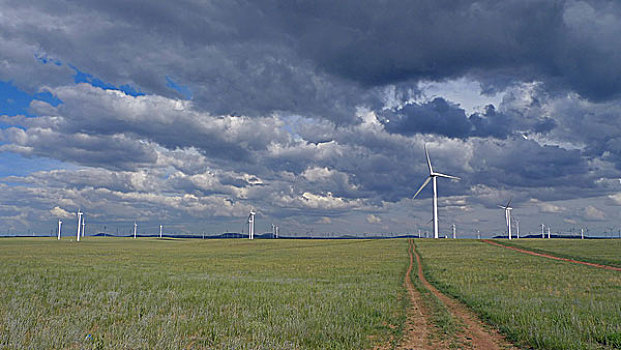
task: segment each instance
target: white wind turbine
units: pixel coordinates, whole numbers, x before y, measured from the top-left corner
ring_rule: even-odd
[[[77,235],[76,237],[78,243],[80,240],[81,226],[82,220],[82,216],[83,214],[80,209],[79,209],[77,213],[78,220],[77,225]]]
[[[249,216],[248,215],[249,234],[249,238],[251,241],[254,237],[255,219],[256,212],[255,214],[254,210],[251,210]]]
[[[427,152],[426,145],[424,148],[428,167],[429,171],[429,176],[420,187],[417,192],[413,195],[412,199],[416,198],[416,197],[431,180],[433,184],[433,220],[434,234],[434,238],[439,238],[438,227],[439,223],[438,222],[437,192],[437,177],[449,178],[450,179],[460,180],[461,178],[436,172],[433,171],[433,170],[428,151]]]
[[[511,226],[511,213],[512,207],[510,207],[511,199],[510,199],[506,205],[498,205],[498,207],[503,208],[505,211],[505,216],[507,228],[508,238],[510,240],[512,239]]]
[[[61,238],[61,232],[62,222],[59,218],[58,223],[58,240],[62,239]]]

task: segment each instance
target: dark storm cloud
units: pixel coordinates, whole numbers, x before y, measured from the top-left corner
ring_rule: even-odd
[[[490,88],[517,80],[543,80],[563,88],[576,91],[590,98],[601,99],[617,96],[621,90],[621,65],[618,60],[621,49],[618,45],[610,45],[621,33],[621,4],[609,1],[446,1],[429,0],[413,2],[392,1],[384,2],[341,2],[323,1],[310,4],[289,3],[285,5],[288,28],[300,42],[298,46],[303,55],[309,56],[327,72],[372,86],[387,84],[410,79],[438,80],[468,75],[485,78]]]
[[[502,139],[520,133],[526,134],[532,132],[544,134],[550,132],[556,125],[553,119],[539,116],[527,118],[523,115],[510,110],[504,112],[498,111],[494,105],[487,105],[482,113],[474,113],[468,116],[462,108],[440,97],[428,102],[422,103],[409,103],[395,111],[390,110],[381,112],[383,125],[388,132],[406,135],[414,135],[420,133],[441,135],[452,138],[487,137]],[[509,100],[502,104],[503,108],[511,104]]]
[[[87,1],[78,3],[5,1],[6,16],[0,37],[4,66],[2,77],[15,80],[21,86],[34,84],[32,70],[42,71],[34,77],[45,84],[65,83],[71,70],[66,68],[68,63],[117,86],[127,84],[146,92],[171,97],[181,96],[168,85],[167,77],[191,90],[196,106],[218,114],[238,113],[250,115],[281,111],[326,117],[342,122],[352,122],[351,115],[358,104],[376,106],[379,102],[372,87],[418,79],[439,80],[467,75],[486,81],[490,87],[518,81],[542,80],[553,86],[576,91],[590,98],[603,99],[618,95],[621,90],[620,46],[610,45],[621,32],[621,4],[603,1],[426,1],[417,2],[323,1],[308,3],[284,2],[241,2],[219,1],[203,4],[187,1],[171,3],[161,2]],[[59,67],[51,63],[42,65],[34,55],[49,57],[65,64]]]

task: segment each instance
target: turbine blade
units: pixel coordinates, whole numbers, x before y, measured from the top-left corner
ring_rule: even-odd
[[[426,145],[424,145],[424,147],[427,163],[430,175],[433,174],[433,170],[428,151],[426,147]]]
[[[439,173],[433,173],[433,176],[435,176],[447,178],[459,180],[461,179],[458,177],[445,174]]]
[[[498,207],[506,210],[506,207],[501,205],[497,205]]]
[[[430,182],[431,178],[432,177],[428,177],[420,187],[417,192],[413,195],[412,199],[416,198],[416,197],[429,182]]]
[[[510,204],[512,200],[512,198],[510,198],[506,206],[506,207],[510,207]]]

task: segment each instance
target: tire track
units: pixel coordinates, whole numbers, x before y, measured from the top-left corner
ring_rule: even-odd
[[[413,254],[413,241],[409,240],[408,254],[409,252],[410,263],[404,279],[404,285],[406,286],[411,306],[408,312],[404,335],[397,349],[402,349],[431,350],[444,348],[444,346],[435,346],[429,342],[429,337],[434,326],[430,322],[429,312],[424,307],[421,293],[415,288],[412,282],[411,277],[414,259]]]
[[[411,243],[411,249],[415,255],[418,267],[418,278],[427,289],[440,299],[452,315],[463,323],[464,327],[463,331],[457,333],[457,336],[466,349],[487,349],[491,350],[498,349],[518,349],[510,343],[499,333],[479,320],[477,316],[464,305],[456,300],[445,295],[438,290],[426,280],[423,271],[420,256]]]
[[[576,260],[554,256],[554,255],[539,253],[525,249],[506,245],[486,239],[483,239],[482,241],[489,244],[496,246],[505,248],[519,252],[535,256],[548,258],[550,259],[568,262],[585,265],[593,267],[611,270],[617,271],[621,271],[621,268],[605,265]]]

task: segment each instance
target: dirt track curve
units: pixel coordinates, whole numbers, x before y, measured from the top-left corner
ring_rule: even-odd
[[[610,270],[621,271],[621,268],[605,265],[576,260],[554,256],[554,255],[539,253],[532,251],[520,248],[505,245],[500,243],[485,239],[482,240],[482,241],[489,244],[505,248],[523,253],[528,254],[535,256],[543,257],[555,260],[563,261],[595,267]]]
[[[410,262],[408,269],[405,276],[404,283],[408,291],[408,295],[410,299],[410,310],[409,308],[403,337],[398,349],[417,349],[426,350],[447,348],[445,346],[437,347],[433,347],[429,340],[430,332],[433,326],[431,325],[428,311],[424,307],[421,294],[414,286],[411,280],[411,274],[413,267],[413,243],[410,239],[408,250]]]
[[[416,258],[418,269],[417,274],[424,287],[439,298],[456,320],[463,325],[463,329],[456,332],[456,336],[460,344],[459,349],[492,349],[517,349],[512,344],[508,343],[502,335],[479,320],[476,315],[459,302],[443,294],[428,282],[424,276],[420,257],[416,251],[412,240],[409,240],[409,250],[410,264],[404,282],[407,288],[411,303],[411,308],[408,313],[406,328],[399,349],[426,350],[455,348],[450,339],[439,339],[438,333],[432,323],[430,313],[424,306],[421,293],[415,288],[410,278],[413,267],[414,257]]]

